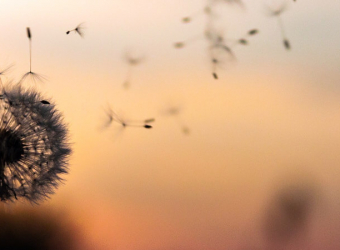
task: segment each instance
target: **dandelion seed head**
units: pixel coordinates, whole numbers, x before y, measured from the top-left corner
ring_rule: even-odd
[[[36,202],[51,195],[62,179],[59,174],[67,173],[68,156],[70,155],[71,151],[68,141],[68,137],[66,125],[62,121],[62,117],[53,104],[44,100],[37,91],[24,89],[19,85],[7,86],[0,99],[0,197],[1,201],[6,201],[16,199],[23,197],[32,202]]]

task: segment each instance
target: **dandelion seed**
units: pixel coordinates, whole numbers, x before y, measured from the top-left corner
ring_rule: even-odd
[[[41,100],[43,101],[39,101],[43,104],[49,104],[51,103],[45,100]]]
[[[232,49],[235,45],[247,45],[249,41],[248,40],[248,36],[252,36],[258,33],[258,29],[253,29],[249,31],[245,36],[238,39],[232,41],[226,40],[219,30],[216,29],[214,22],[216,17],[218,17],[214,10],[215,4],[220,3],[234,4],[242,7],[244,6],[243,1],[239,0],[209,0],[208,3],[203,10],[203,13],[207,15],[206,27],[203,33],[198,36],[197,35],[187,40],[179,42],[174,43],[174,47],[178,49],[185,47],[190,42],[205,38],[208,43],[208,51],[212,64],[212,74],[215,79],[218,79],[216,69],[226,63],[235,59],[235,56]],[[187,23],[192,21],[194,15],[190,15],[182,18],[182,22]],[[201,10],[199,13],[194,13],[195,15],[202,14]]]
[[[68,158],[71,152],[68,142],[68,138],[66,125],[62,121],[62,116],[53,105],[42,99],[39,93],[33,90],[25,90],[19,85],[15,85],[6,87],[0,101],[0,197],[1,201],[8,201],[22,197],[32,202],[37,202],[42,199],[46,198],[53,193],[62,179],[60,175],[67,173]]]
[[[161,113],[167,116],[169,116],[174,117],[181,130],[183,134],[188,135],[189,135],[190,131],[190,130],[182,121],[180,117],[181,112],[181,108],[178,106],[171,106],[167,108]]]
[[[286,0],[282,0],[280,5],[276,6],[270,6],[266,5],[266,11],[269,16],[278,16],[282,14],[282,13],[288,9],[287,1]]]
[[[151,118],[144,120],[144,123],[150,123],[155,122],[155,118]]]
[[[239,44],[246,45],[248,44],[248,39],[247,41],[246,37],[253,36],[257,34],[258,34],[258,30],[257,29],[253,29],[249,31],[248,32],[244,37],[239,39],[238,42]]]
[[[258,30],[257,29],[253,29],[248,32],[249,35],[254,35],[258,33]]]
[[[40,74],[35,73],[35,72],[30,71],[26,73],[21,77],[20,82],[22,83],[26,81],[27,80],[31,80],[34,84],[35,86],[38,83],[44,83],[47,79],[46,77]]]
[[[190,129],[188,127],[184,126],[182,128],[182,132],[187,135],[191,134],[190,133]]]
[[[249,42],[245,39],[239,39],[239,43],[245,45],[249,44],[247,43]]]
[[[244,45],[248,45],[248,37],[253,36],[259,33],[260,32],[256,29],[251,29],[253,30],[248,31],[243,37],[238,39],[232,40],[229,39],[227,42],[229,43],[226,49],[230,51],[231,51],[231,47],[232,48],[239,44]]]
[[[215,79],[218,79],[217,70],[217,68],[221,68],[226,64],[231,61],[235,60],[235,56],[231,48],[231,46],[235,45],[237,43],[235,42],[231,45],[227,44],[228,40],[225,39],[223,35],[219,32],[212,30],[210,31],[209,32],[209,36],[207,36],[207,39],[209,43],[209,47],[208,49],[209,55],[211,59],[212,65],[212,74]]]
[[[192,21],[193,19],[197,19],[196,18],[205,14],[206,15],[211,15],[212,11],[211,10],[210,5],[205,6],[204,8],[192,13],[189,15],[185,17],[183,17],[181,21],[184,23],[188,23]]]
[[[285,1],[284,0],[278,8],[275,8],[267,6],[267,12],[269,16],[272,16],[277,18],[278,24],[281,34],[283,43],[285,48],[288,50],[291,48],[290,44],[286,36],[284,27],[283,22],[281,16],[282,13],[287,10],[287,2]]]
[[[189,17],[184,17],[182,20],[183,23],[189,23],[191,20],[191,18]]]
[[[108,105],[106,109],[104,109],[104,111],[106,115],[106,120],[103,125],[102,128],[103,129],[110,127],[113,122],[120,124],[123,128],[128,127],[143,127],[149,129],[153,127],[148,123],[151,123],[155,121],[155,119],[153,118],[149,118],[142,121],[127,120],[118,115],[116,112],[114,112],[112,108]]]
[[[27,36],[30,40],[31,39],[31,35],[30,28],[29,27],[25,28],[27,29]]]
[[[32,40],[31,39],[32,37],[31,32],[29,27],[26,28],[27,34],[27,36],[29,40],[29,48],[30,66],[29,71],[22,76],[20,81],[21,83],[28,79],[31,79],[35,84],[38,82],[43,83],[46,79],[47,78],[43,76],[34,72],[32,72],[32,48],[31,44]]]
[[[185,44],[184,42],[176,42],[175,44],[174,42],[174,47],[178,49],[182,48],[186,45]]]
[[[129,54],[131,53],[126,53],[124,57],[124,58],[128,65],[128,68],[125,80],[123,84],[123,87],[126,89],[130,87],[131,80],[133,71],[133,67],[139,65],[142,61],[143,63],[144,57],[140,56],[141,57],[134,57]]]
[[[82,37],[84,37],[84,32],[85,26],[84,28],[84,23],[80,23],[75,29],[70,30],[66,32],[67,36],[70,32],[74,32],[80,35],[80,37],[84,38]]]
[[[288,40],[284,40],[284,44],[285,48],[289,50],[290,48],[290,44]]]

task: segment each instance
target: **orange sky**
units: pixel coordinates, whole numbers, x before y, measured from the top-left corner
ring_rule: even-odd
[[[68,210],[85,231],[89,249],[143,250],[198,249],[265,249],[266,241],[261,230],[268,205],[275,194],[290,183],[312,182],[316,186],[317,196],[305,235],[292,243],[286,249],[339,249],[339,194],[340,130],[339,74],[340,52],[339,14],[340,4],[333,1],[289,1],[289,7],[282,17],[292,48],[291,52],[284,49],[276,20],[265,15],[264,4],[280,0],[262,1],[244,0],[246,9],[221,4],[218,25],[228,37],[237,38],[253,28],[259,29],[259,34],[251,38],[248,46],[235,48],[236,60],[219,71],[219,80],[213,80],[204,40],[198,41],[180,50],[173,49],[173,43],[203,32],[205,18],[200,16],[190,24],[181,24],[181,18],[204,7],[205,1],[155,0],[79,1],[7,1],[2,2],[1,10],[0,67],[15,63],[7,79],[18,80],[29,68],[28,41],[25,28],[30,26],[32,33],[32,70],[47,76],[48,81],[35,87],[54,100],[69,126],[74,152],[70,161],[70,172],[65,182],[44,206],[51,205]],[[152,117],[156,119],[153,129],[111,127],[103,132],[99,129],[105,118],[104,108],[108,104],[129,119],[141,120]],[[123,58],[126,51],[146,57],[144,61],[133,69],[130,88],[126,90],[122,87],[128,68]],[[74,33],[66,36],[65,32],[82,22],[86,25],[84,40]],[[162,111],[172,105],[181,107],[179,118],[164,115]],[[185,136],[181,131],[181,125],[189,126],[191,133]]]

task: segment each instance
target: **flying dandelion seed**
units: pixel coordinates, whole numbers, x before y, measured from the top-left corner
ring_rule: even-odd
[[[79,36],[83,38],[84,36],[84,32],[85,26],[84,28],[84,23],[80,23],[75,29],[70,30],[66,32],[67,35],[71,33],[69,32],[74,32],[78,34],[79,34]]]
[[[274,7],[267,6],[267,12],[269,16],[276,17],[281,34],[283,44],[286,50],[290,50],[291,48],[291,46],[286,34],[281,16],[282,13],[287,10],[287,2],[285,1],[283,1],[280,6],[276,7],[278,8],[272,8]]]
[[[177,49],[180,49],[186,46],[191,42],[200,40],[201,39],[205,39],[208,44],[208,52],[212,69],[211,73],[214,79],[219,79],[217,71],[218,68],[223,68],[227,63],[235,60],[235,56],[232,50],[236,45],[248,45],[249,43],[248,38],[257,34],[259,30],[255,29],[249,30],[244,36],[238,39],[230,40],[232,39],[226,39],[215,23],[218,18],[218,14],[216,11],[219,6],[216,5],[219,3],[223,3],[239,5],[239,6],[244,7],[243,1],[239,0],[209,0],[208,3],[204,9],[203,13],[205,13],[207,18],[205,28],[203,34],[197,35],[186,40],[174,43],[174,47]],[[192,21],[194,16],[202,13],[202,11],[182,18],[182,22],[187,23]]]
[[[223,66],[230,62],[235,60],[235,56],[231,48],[231,46],[235,45],[237,43],[235,43],[231,45],[227,44],[227,41],[221,33],[213,31],[209,31],[206,35],[207,41],[208,39],[209,46],[208,50],[210,59],[212,66],[212,75],[216,80],[218,79],[217,70],[219,68],[223,68]]]
[[[186,45],[185,44],[184,42],[176,42],[175,44],[174,42],[174,47],[178,49],[182,48]]]
[[[20,81],[21,82],[23,82],[28,79],[31,79],[34,83],[35,84],[38,82],[42,83],[43,82],[46,80],[46,77],[43,76],[34,72],[32,72],[32,38],[31,32],[29,27],[26,28],[27,34],[27,36],[29,40],[29,47],[30,67],[28,72],[23,75]]]
[[[142,56],[138,57],[134,57],[129,54],[131,53],[126,53],[124,57],[124,60],[127,62],[128,66],[127,74],[123,84],[123,86],[126,90],[127,89],[130,87],[132,75],[133,73],[133,67],[137,66],[138,65],[143,62],[145,58]]]
[[[191,14],[185,17],[183,17],[181,21],[184,23],[189,23],[193,20],[200,16],[205,15],[203,14],[208,15],[212,14],[211,13],[211,9],[210,5],[205,6],[203,9],[202,9]]]
[[[127,120],[120,116],[115,112],[114,112],[112,108],[108,105],[104,110],[106,117],[106,119],[104,123],[101,127],[103,129],[105,129],[109,127],[114,123],[120,124],[123,128],[130,127],[142,127],[147,129],[151,129],[153,127],[148,123],[152,123],[156,120],[153,118],[149,118],[141,121]]]
[[[188,23],[191,22],[191,17],[185,17],[183,18],[182,19],[183,24],[184,23]]]
[[[63,123],[61,114],[56,110],[54,105],[42,98],[39,93],[33,90],[24,90],[20,84],[6,87],[1,95],[0,102],[0,197],[1,201],[6,201],[16,199],[22,197],[32,202],[37,202],[42,199],[47,198],[54,193],[54,190],[63,179],[59,175],[67,173],[68,158],[71,152],[69,145],[66,125]]]
[[[236,40],[233,44],[232,44],[228,46],[232,47],[238,44],[244,45],[248,45],[248,37],[253,36],[257,34],[258,34],[259,31],[257,29],[253,29],[249,31],[248,32],[244,37],[243,35],[243,37]]]
[[[183,134],[188,135],[190,134],[190,128],[183,123],[180,117],[180,115],[182,111],[180,107],[178,106],[171,106],[160,112],[164,115],[174,117],[181,130]]]

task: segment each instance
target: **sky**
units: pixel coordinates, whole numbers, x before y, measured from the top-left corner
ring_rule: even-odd
[[[68,125],[73,152],[69,164],[69,174],[64,177],[65,181],[51,198],[38,206],[46,209],[55,208],[66,211],[79,227],[83,235],[79,249],[155,250],[226,249],[277,249],[277,243],[283,249],[339,249],[340,164],[340,72],[338,68],[340,61],[340,2],[332,0],[287,1],[287,9],[280,15],[291,50],[284,49],[277,18],[267,14],[268,7],[280,6],[283,0],[243,0],[243,6],[220,0],[214,7],[214,24],[220,34],[229,39],[239,39],[252,29],[257,29],[259,33],[248,38],[249,45],[239,45],[232,48],[235,58],[217,68],[218,80],[214,79],[204,32],[208,18],[202,11],[209,1],[201,0],[85,0],[61,1],[21,0],[15,1],[3,0],[1,6],[0,69],[13,64],[11,71],[6,76],[6,81],[16,82],[29,68],[29,45],[25,29],[29,26],[32,34],[32,71],[42,74],[47,79],[41,83],[25,82],[30,87],[34,87],[55,103]],[[109,106],[124,119],[140,121],[150,118],[156,118],[150,130],[139,127],[123,127],[118,123],[102,129],[106,120],[105,111]],[[73,32],[66,36],[66,31],[73,29],[82,22],[84,27],[84,38]],[[289,199],[296,200],[291,211],[286,209],[283,196],[287,190]],[[173,48],[176,42],[182,42],[193,37],[199,37],[180,49]],[[126,54],[134,58],[142,58],[140,63],[132,66],[127,63]],[[273,227],[269,231],[278,231],[281,237],[268,236],[268,223]],[[183,23],[182,18],[193,14],[191,22]],[[171,108],[178,108],[178,115],[168,115]],[[123,88],[130,69],[129,88]],[[184,126],[190,133],[183,133]],[[25,206],[21,203],[10,206]]]

